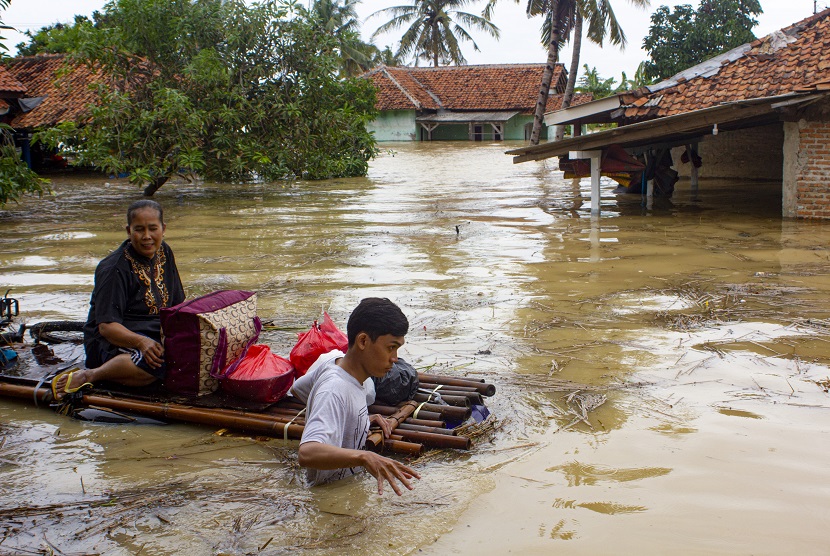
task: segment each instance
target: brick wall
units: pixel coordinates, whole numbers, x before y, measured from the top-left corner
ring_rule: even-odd
[[[699,178],[725,178],[781,180],[783,160],[782,147],[784,136],[782,124],[777,123],[734,131],[705,136],[698,146],[698,152],[702,159],[702,165],[698,171]],[[682,164],[679,159],[686,148],[680,147],[672,150],[674,166],[682,178],[690,178],[691,163]]]
[[[797,123],[798,133],[798,145],[797,162],[795,170],[795,196],[794,200],[796,217],[803,218],[830,219],[830,121],[810,121],[802,120]]]

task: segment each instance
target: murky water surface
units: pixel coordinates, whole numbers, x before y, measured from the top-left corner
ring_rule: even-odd
[[[317,554],[618,553],[749,554],[826,553],[826,527],[830,519],[830,369],[830,226],[780,220],[780,185],[705,181],[695,196],[682,181],[673,199],[645,209],[639,197],[618,198],[605,186],[600,220],[589,217],[589,184],[565,181],[551,163],[512,164],[503,145],[435,144],[393,146],[373,162],[368,178],[285,185],[169,184],[156,196],[166,209],[167,230],[189,297],[228,287],[259,291],[259,312],[282,328],[262,336],[279,353],[287,354],[296,336],[324,307],[343,328],[350,310],[362,297],[381,294],[398,302],[412,321],[403,356],[436,372],[486,377],[500,388],[488,405],[499,416],[499,430],[468,453],[431,452],[413,463],[423,476],[412,493],[378,497],[368,477],[308,491],[303,486],[292,442],[222,435],[207,427],[94,425],[71,420],[25,402],[0,399],[0,553],[233,554],[299,552]],[[22,321],[85,319],[95,265],[125,237],[123,211],[139,192],[127,184],[94,177],[54,178],[55,197],[10,207],[0,217],[0,283],[21,301]]]

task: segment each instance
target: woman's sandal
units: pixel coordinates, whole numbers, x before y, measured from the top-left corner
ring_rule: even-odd
[[[62,398],[64,394],[74,393],[86,386],[92,386],[92,383],[87,382],[71,389],[70,386],[73,374],[80,369],[74,368],[59,373],[53,377],[51,384],[53,399],[58,400]],[[63,391],[59,393],[57,389],[58,378],[63,376],[66,375],[66,382],[64,386]]]

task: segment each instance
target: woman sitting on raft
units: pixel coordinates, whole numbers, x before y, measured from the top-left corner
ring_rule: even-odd
[[[127,211],[127,240],[98,264],[95,274],[95,283],[91,298],[88,319],[84,328],[84,340],[87,369],[68,371],[58,374],[52,381],[53,395],[57,398],[76,391],[86,384],[101,381],[108,381],[131,387],[145,386],[164,378],[165,370],[161,340],[159,310],[182,302],[185,296],[172,251],[163,240],[165,229],[162,207],[156,201],[142,200],[131,204]]]

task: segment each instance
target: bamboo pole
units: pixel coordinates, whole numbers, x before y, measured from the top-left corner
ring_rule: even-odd
[[[428,394],[416,393],[413,398],[417,402],[429,402],[437,399],[437,395],[440,394],[440,398],[450,405],[461,407],[470,407],[471,403],[469,399],[465,396],[444,395],[443,393],[439,392],[438,394],[432,393]]]
[[[149,416],[204,425],[225,427],[277,437],[283,437],[287,426],[288,437],[292,439],[301,438],[304,427],[298,424],[288,424],[284,416],[272,416],[219,408],[203,409],[178,404],[150,402],[135,400],[129,400],[90,394],[82,396],[82,403]],[[31,399],[36,395],[39,402],[51,402],[52,398],[50,389],[43,387],[36,390],[33,386],[14,385],[0,382],[0,396],[24,399]],[[405,441],[398,435],[396,440],[384,442],[384,448],[394,453],[409,455],[419,455],[423,448],[422,444]]]
[[[405,422],[407,424],[432,427],[439,428],[446,428],[444,421],[438,420],[417,419],[409,417],[411,418],[406,419]]]
[[[393,415],[397,410],[397,408],[378,404],[374,404],[367,407],[370,414],[373,413],[388,416]],[[422,418],[432,420],[441,420],[441,414],[437,412],[422,409],[418,413],[418,418]]]
[[[384,449],[398,454],[403,454],[413,456],[417,456],[421,454],[423,450],[423,444],[410,442],[401,439],[399,436],[398,439],[385,439],[383,442]]]
[[[467,392],[477,392],[476,388],[469,386],[457,386],[441,385],[424,381],[419,381],[419,387],[425,389],[430,390],[434,390],[436,387],[441,386],[440,391]]]
[[[394,431],[405,440],[420,443],[426,446],[440,448],[452,448],[456,449],[469,450],[471,446],[471,440],[463,436],[456,436],[439,434],[401,429]]]
[[[410,401],[403,404],[393,416],[384,417],[389,421],[393,431],[406,419],[414,412],[417,407],[417,403]],[[368,435],[366,443],[373,447],[377,447],[383,443],[383,431],[378,432],[372,432]]]
[[[276,437],[283,437],[287,433],[288,438],[295,439],[301,439],[304,426],[296,424],[288,424],[273,417],[257,416],[240,411],[228,410],[221,412],[169,403],[158,403],[129,400],[93,395],[84,395],[82,399],[83,403],[101,406],[117,410],[139,413],[143,415],[212,426],[218,426],[241,430],[248,432],[254,432]]]
[[[417,410],[419,415],[424,417],[423,410],[425,410],[438,413],[442,418],[447,417],[453,420],[458,420],[462,421],[471,416],[471,409],[468,407],[459,407],[447,405],[441,405],[429,403],[422,403],[418,405],[421,410]]]
[[[453,429],[416,425],[405,423],[401,423],[398,427],[398,429],[432,433],[433,434],[441,434],[445,435],[454,436],[456,431]]]
[[[481,382],[474,379],[468,379],[447,377],[422,373],[418,373],[419,381],[436,385],[440,384],[450,386],[473,387],[476,391],[485,396],[493,396],[496,391],[496,387],[492,384],[484,383],[482,378]]]
[[[280,408],[292,409],[301,410],[305,408],[305,404],[302,403],[289,398],[285,398],[279,401],[275,405]]]
[[[457,396],[464,396],[468,398],[471,404],[480,405],[484,404],[481,394],[477,392],[475,388],[457,387],[446,387],[442,385],[436,385],[424,383],[421,383],[420,388],[431,391],[435,390],[438,386],[442,387],[436,391],[443,397],[446,395]]]

